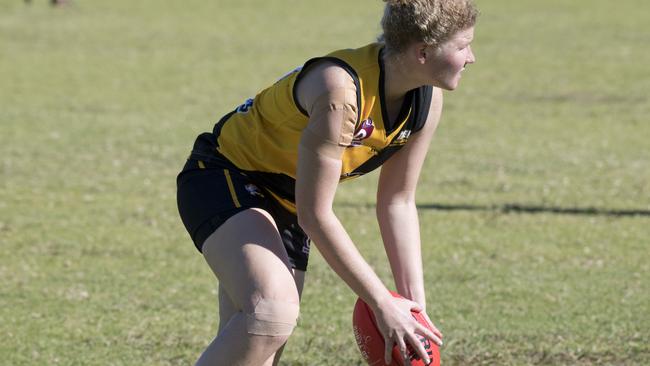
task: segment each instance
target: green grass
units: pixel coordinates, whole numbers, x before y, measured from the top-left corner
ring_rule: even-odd
[[[175,206],[175,178],[197,134],[207,130],[224,113],[307,58],[340,48],[364,45],[378,35],[382,2],[234,1],[143,1],[77,2],[55,10],[42,1],[26,6],[19,0],[0,2],[0,365],[191,365],[217,329],[216,282],[182,228]],[[650,91],[649,11],[641,0],[575,2],[478,0],[482,12],[473,47],[479,61],[466,72],[459,91],[447,94],[444,115],[423,174],[419,194],[429,312],[446,336],[442,356],[445,365],[650,365],[650,215],[650,124]],[[284,365],[361,365],[350,326],[355,296],[313,251],[299,325],[285,352]],[[375,174],[341,186],[335,209],[370,263],[389,284],[390,277],[374,217]]]

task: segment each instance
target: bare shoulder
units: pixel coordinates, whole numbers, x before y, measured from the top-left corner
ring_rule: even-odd
[[[309,110],[314,101],[324,94],[339,89],[353,89],[356,93],[356,87],[352,78],[348,72],[340,66],[333,62],[328,60],[320,60],[310,65],[305,69],[301,71],[302,74],[295,88],[296,99],[305,110]]]
[[[440,120],[443,104],[443,93],[441,89],[436,87],[433,87],[430,105],[427,120],[425,125],[425,129],[430,128],[435,129]]]
[[[443,93],[441,89],[436,87],[433,87],[430,108],[430,113],[439,114],[441,112],[443,104]]]

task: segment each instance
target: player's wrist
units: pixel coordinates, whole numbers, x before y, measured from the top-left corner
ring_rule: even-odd
[[[390,292],[386,290],[375,294],[371,297],[371,301],[367,303],[375,313],[387,311],[392,305],[394,299]]]
[[[403,286],[403,288],[398,288],[398,292],[403,296],[408,299],[417,303],[424,308],[426,307],[426,298],[424,288],[421,282],[416,284]]]

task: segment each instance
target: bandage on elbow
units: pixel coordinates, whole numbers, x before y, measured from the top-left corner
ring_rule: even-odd
[[[246,327],[247,333],[251,334],[269,336],[287,336],[291,334],[297,323],[297,319],[299,311],[299,305],[289,302],[272,300],[261,298],[255,307],[253,313],[246,314]]]

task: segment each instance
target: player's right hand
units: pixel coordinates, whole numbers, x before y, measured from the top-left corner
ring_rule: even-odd
[[[407,341],[414,351],[428,364],[430,360],[424,347],[418,338],[418,334],[441,346],[442,344],[442,336],[439,332],[435,333],[418,322],[411,314],[412,310],[418,312],[423,310],[421,306],[417,303],[406,299],[391,297],[386,298],[373,309],[376,319],[377,326],[385,341],[385,362],[387,365],[391,363],[393,346],[396,344],[406,365],[410,364],[410,358],[407,346]]]

